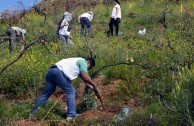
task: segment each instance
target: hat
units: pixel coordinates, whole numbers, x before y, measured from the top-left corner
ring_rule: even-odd
[[[94,67],[95,67],[95,62],[94,58],[91,58],[89,57],[85,59],[88,61],[89,61],[91,66]]]
[[[67,21],[71,21],[72,19],[72,14],[68,12],[65,12],[64,15],[64,19]]]
[[[93,12],[91,11],[87,11],[87,13],[91,14],[93,17]]]
[[[69,12],[64,12],[64,16],[68,16],[69,14]]]

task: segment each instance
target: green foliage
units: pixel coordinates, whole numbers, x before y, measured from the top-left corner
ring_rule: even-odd
[[[19,103],[15,103],[8,108],[10,109],[6,110],[6,115],[7,117],[12,119],[15,120],[26,118],[28,118],[29,112],[29,110],[30,104],[26,102],[23,102]]]
[[[12,121],[22,119],[27,119],[29,114],[30,109],[29,111],[29,109],[31,105],[30,106],[29,102],[25,101],[17,101],[7,104],[2,102],[2,101],[1,99],[0,106],[0,114],[1,112],[0,117],[1,117],[0,121],[0,125],[7,125],[11,123]]]
[[[125,34],[116,37],[114,36],[108,37],[105,33],[108,29],[108,25],[112,8],[112,5],[105,6],[100,4],[93,8],[89,8],[94,12],[94,20],[92,20],[92,31],[95,38],[91,38],[80,35],[80,24],[76,22],[77,16],[86,10],[82,8],[76,9],[72,11],[74,18],[71,23],[73,26],[71,33],[72,39],[75,45],[66,49],[62,46],[62,42],[58,40],[56,32],[58,23],[61,19],[64,12],[55,13],[45,21],[43,16],[29,12],[25,17],[29,20],[22,19],[18,26],[22,26],[26,28],[27,32],[27,44],[31,43],[39,36],[47,32],[45,45],[51,53],[39,42],[28,49],[24,55],[19,60],[4,71],[0,78],[0,93],[24,100],[30,98],[36,97],[40,92],[44,84],[44,78],[48,68],[60,59],[76,56],[89,57],[88,43],[92,49],[92,53],[96,55],[96,67],[90,72],[92,73],[106,65],[116,64],[122,62],[130,63],[132,58],[135,65],[120,65],[101,70],[99,75],[106,75],[106,84],[117,79],[121,80],[117,89],[117,94],[121,100],[127,100],[130,98],[138,97],[140,100],[139,104],[145,111],[137,112],[133,112],[129,119],[119,123],[115,118],[109,121],[107,125],[146,125],[151,113],[155,116],[155,125],[180,125],[184,114],[186,117],[189,125],[193,125],[193,115],[192,110],[194,73],[192,65],[194,64],[193,41],[193,2],[187,1],[175,3],[175,0],[171,0],[167,1],[161,0],[156,1],[152,0],[146,0],[142,1],[121,1],[122,13],[122,18],[119,31]],[[27,114],[29,111],[29,105],[25,101],[22,106],[14,102],[12,106],[5,106],[4,100],[0,100],[0,125],[6,125],[6,122],[23,118],[27,118]],[[44,109],[42,107],[37,115],[37,120],[61,119],[58,115],[62,110],[59,103],[50,110],[53,106],[53,102],[49,101]],[[0,55],[1,59],[0,68],[14,60],[21,52],[19,43],[14,54],[9,54],[8,45],[8,41],[4,41],[1,45],[0,50]],[[162,94],[170,107],[181,112],[178,113],[171,113],[157,100],[158,93]],[[3,34],[8,26],[8,23],[0,24],[1,28],[0,33]],[[145,28],[147,33],[143,36],[137,34],[138,30]],[[80,82],[80,78],[73,81],[76,85]],[[88,98],[92,106],[93,102],[92,99]],[[166,22],[167,28],[163,27]]]
[[[4,116],[6,111],[6,107],[7,108],[2,99],[0,99],[0,125],[4,125],[5,117]]]
[[[1,78],[0,78],[3,85],[0,87],[3,92],[6,93],[12,94],[16,96],[19,96],[28,92],[28,90],[26,90],[26,92],[23,91],[23,89],[30,89],[33,87],[40,87],[39,85],[44,78],[48,65],[51,65],[50,61],[51,61],[50,57],[45,55],[39,55],[39,54],[41,50],[38,51],[31,51],[31,53],[35,55],[31,55],[27,54],[21,58],[24,58],[22,59],[17,62],[12,66],[8,69],[12,72],[5,72],[3,73],[4,77],[2,75]],[[39,62],[36,61],[41,61]],[[14,69],[15,68],[17,69]],[[33,78],[34,77],[36,78]]]
[[[185,115],[188,120],[189,125],[194,125],[193,119],[194,121],[193,114],[193,108],[194,108],[193,104],[194,90],[193,86],[194,82],[194,72],[193,70],[191,71],[187,69],[183,68],[178,69],[180,70],[177,80],[175,84],[175,87],[172,92],[171,95],[172,98],[169,99],[174,101],[173,107],[183,115]]]
[[[76,106],[77,110],[75,111],[78,113],[82,113],[87,110],[96,110],[97,109],[97,105],[93,96],[90,95],[92,94],[85,94],[80,100],[79,104]]]
[[[63,109],[61,105],[57,99],[57,101],[49,100],[48,100],[46,104],[44,105],[46,106],[40,107],[39,107],[37,112],[35,114],[32,119],[35,120],[33,119],[38,120],[51,120],[52,123],[52,120],[59,120],[61,119],[63,114],[64,114],[63,111]]]
[[[113,68],[115,69],[109,69],[108,73],[107,74],[107,78],[108,80],[113,79],[122,79],[122,80],[119,84],[119,86],[116,91],[119,96],[119,97],[121,100],[129,98],[133,96],[137,96],[138,94],[138,90],[139,92],[141,88],[139,84],[138,85],[138,81],[139,81],[141,77],[140,72],[141,74],[141,68],[137,66],[130,66],[124,65],[126,66],[117,66]]]

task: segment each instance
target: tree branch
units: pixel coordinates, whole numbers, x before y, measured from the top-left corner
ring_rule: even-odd
[[[135,65],[140,66],[144,68],[150,68],[145,66],[144,66],[140,64],[131,62],[132,63],[122,62],[118,62],[120,63],[106,65],[102,67],[93,73],[92,73],[91,77],[93,78],[102,70],[109,67],[120,65]]]
[[[166,103],[163,98],[163,95],[159,93],[160,99],[163,104],[169,111],[174,112],[180,112],[178,110],[174,110],[169,107]]]
[[[7,64],[2,68],[1,67],[0,74],[0,75],[10,66],[21,58],[23,54],[27,51],[27,49],[33,45],[38,41],[41,39],[43,39],[41,38],[47,34],[46,32],[45,34],[44,34],[40,36],[35,40],[31,43],[25,46],[23,50],[21,52],[18,57],[15,58],[17,59],[15,59],[9,63]]]

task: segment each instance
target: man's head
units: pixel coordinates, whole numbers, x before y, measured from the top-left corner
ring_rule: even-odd
[[[88,11],[86,12],[93,16],[93,12],[92,11]]]
[[[119,0],[114,0],[115,3],[120,5],[120,4]]]
[[[95,60],[92,58],[89,57],[87,58],[86,59],[88,67],[88,69],[92,69],[95,65]]]

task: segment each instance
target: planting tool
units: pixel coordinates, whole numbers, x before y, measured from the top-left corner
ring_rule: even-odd
[[[100,101],[103,108],[106,113],[107,113],[107,110],[105,106],[99,93],[95,95],[97,96],[97,97]]]
[[[100,92],[95,92],[96,97],[100,100],[102,106],[105,112],[107,113],[107,110],[105,106],[99,93]],[[88,92],[89,87],[87,85],[84,90],[84,93],[82,94],[87,94]]]

